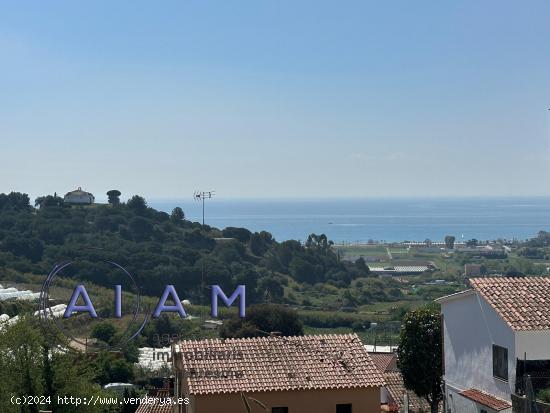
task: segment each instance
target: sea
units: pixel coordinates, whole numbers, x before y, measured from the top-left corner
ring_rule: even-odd
[[[504,239],[509,240],[524,240],[535,236],[541,230],[550,231],[550,197],[531,197],[527,198],[413,198],[369,199],[230,199],[214,198],[205,200],[205,224],[222,229],[229,226],[246,228],[252,231],[269,231],[277,241],[292,239],[304,241],[310,233],[324,234],[336,243],[366,243],[372,240],[381,242],[422,241],[428,239],[441,242],[446,235],[454,235],[457,241],[473,239],[484,240]],[[151,200],[148,205],[168,213],[176,206],[182,207],[187,219],[202,222],[202,204],[189,199]]]

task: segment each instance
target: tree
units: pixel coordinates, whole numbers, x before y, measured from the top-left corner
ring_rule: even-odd
[[[8,194],[0,194],[0,210],[5,209],[11,209],[19,211],[22,210],[26,210],[30,209],[30,200],[27,194],[16,192],[12,192]]]
[[[0,336],[0,381],[3,387],[11,387],[13,393],[20,397],[27,396],[39,396],[43,394],[42,371],[42,338],[36,328],[28,318],[25,317],[5,330],[7,331],[2,330]],[[22,405],[17,407],[17,411],[24,413],[33,413],[38,411],[37,405]],[[0,397],[0,410],[8,412],[14,411],[13,407],[9,405],[9,397],[7,397],[5,402]]]
[[[139,214],[145,212],[147,209],[147,204],[146,200],[142,197],[138,195],[134,195],[132,198],[127,201],[127,206],[134,211]]]
[[[59,413],[67,413],[74,412],[75,407],[67,404],[57,404],[57,396],[73,395],[77,397],[90,398],[103,393],[101,387],[92,381],[92,372],[88,358],[77,352],[61,352],[50,349],[47,343],[45,332],[41,330],[40,325],[37,319],[29,316],[22,316],[17,322],[0,330],[0,398],[0,412],[5,413],[36,413],[39,407]],[[46,405],[16,405],[11,403],[9,398],[13,395],[22,396],[51,396],[49,401],[45,399]],[[85,413],[93,413],[106,412],[101,406],[79,406],[78,411]],[[68,345],[61,336],[57,338],[62,347]]]
[[[300,282],[305,282],[313,284],[318,280],[317,273],[315,266],[308,261],[299,256],[292,258],[292,259],[289,265],[289,269],[291,274],[293,278]]]
[[[181,207],[175,207],[172,211],[170,216],[172,220],[177,221],[181,221],[185,219],[185,215],[184,212]]]
[[[296,311],[290,308],[281,305],[269,304],[257,304],[259,305],[250,306],[247,310],[246,318],[244,320],[236,316],[226,321],[223,326],[220,332],[220,336],[224,338],[235,338],[265,336],[273,332],[279,332],[284,336],[295,336],[304,334],[303,325]]]
[[[263,235],[260,233],[256,232],[251,235],[249,245],[250,243],[250,249],[252,253],[258,256],[262,256],[268,249],[268,246]]]
[[[318,235],[313,233],[309,235],[305,244],[306,248],[313,249],[322,253],[326,254],[333,244],[333,242],[328,240],[327,236],[324,234]]]
[[[150,238],[153,232],[153,227],[151,223],[146,219],[138,216],[132,219],[129,223],[129,228],[133,236],[136,241],[142,241]]]
[[[363,274],[368,274],[370,273],[370,269],[367,265],[365,260],[363,257],[359,257],[355,262],[355,265],[358,271],[359,271]]]
[[[64,202],[63,198],[56,196],[58,195],[51,196],[53,195],[46,195],[48,196],[43,196],[35,198],[35,207],[45,208],[50,207],[58,207],[62,206]]]
[[[55,392],[54,388],[53,379],[54,371],[53,373],[52,361],[50,357],[50,347],[44,343],[42,345],[43,364],[42,373],[42,377],[44,384],[44,393],[45,397],[54,397]]]
[[[446,235],[448,236],[445,236],[445,244],[447,249],[453,249],[454,247],[455,240],[455,236],[450,235]]]
[[[420,397],[426,398],[430,405],[431,413],[437,413],[439,404],[443,398],[441,386],[442,382],[442,357],[441,334],[441,321],[439,311],[432,308],[425,307],[407,313],[404,318],[400,334],[399,346],[397,351],[398,359],[398,365],[402,373],[405,387],[413,391]]]
[[[5,238],[3,242],[2,249],[6,251],[12,252],[15,256],[23,256],[29,259],[33,262],[39,262],[42,258],[44,248],[43,243],[39,239],[35,238],[30,238],[14,237],[10,236]]]
[[[96,375],[96,379],[102,386],[108,383],[121,382],[126,383],[134,378],[133,366],[123,358],[119,358],[112,353],[104,351],[100,351],[92,363],[93,369]]]
[[[108,203],[112,205],[119,205],[120,203],[120,198],[121,192],[118,190],[114,189],[112,190],[111,190],[106,193],[108,197]]]
[[[272,300],[278,300],[284,296],[284,288],[279,278],[269,276],[260,279],[258,287],[259,292],[261,293],[264,298],[268,298]]]
[[[250,231],[244,228],[234,227],[226,227],[222,232],[223,236],[227,238],[234,238],[244,243],[249,241],[251,236],[252,235]]]
[[[111,323],[107,322],[102,322],[97,324],[92,328],[91,335],[94,338],[96,338],[108,344],[112,344],[112,341],[117,331],[115,327]]]

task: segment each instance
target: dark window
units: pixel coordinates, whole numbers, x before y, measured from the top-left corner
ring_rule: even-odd
[[[482,410],[481,408],[480,413],[487,413],[487,410],[483,409]]]
[[[500,379],[508,381],[508,349],[497,345],[493,345],[493,376]]]
[[[288,413],[288,407],[274,407],[271,409],[272,413]]]
[[[336,407],[336,413],[352,413],[352,404],[337,404]]]

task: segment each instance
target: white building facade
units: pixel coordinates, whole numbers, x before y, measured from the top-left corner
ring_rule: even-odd
[[[81,187],[78,187],[76,190],[68,192],[64,197],[64,203],[71,204],[76,204],[87,205],[95,203],[95,198],[93,194],[89,193],[90,192],[83,191]]]
[[[523,372],[529,361],[545,362],[550,359],[550,310],[546,309],[545,303],[550,303],[550,278],[541,277],[515,278],[500,277],[471,279],[472,289],[438,299],[441,305],[443,336],[445,398],[447,413],[480,413],[511,412],[511,395],[520,392],[524,383]],[[522,370],[517,371],[519,365]]]

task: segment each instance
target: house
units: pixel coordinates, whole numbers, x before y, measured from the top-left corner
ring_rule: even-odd
[[[81,187],[76,188],[78,189],[68,192],[64,197],[64,203],[68,204],[83,205],[87,205],[95,203],[95,197],[90,192],[83,191]]]
[[[174,404],[167,403],[167,400],[173,396],[170,390],[171,386],[169,380],[165,380],[162,388],[156,388],[149,391],[147,395],[139,405],[135,413],[173,413],[174,408]]]
[[[167,403],[161,400],[165,398],[161,395],[160,395],[150,403],[141,403],[135,412],[136,413],[173,413],[173,409],[174,409],[173,405]]]
[[[430,406],[426,399],[418,397],[415,393],[406,389],[404,384],[403,377],[397,366],[397,355],[392,352],[388,352],[384,353],[380,352],[373,353],[368,353],[385,380],[385,384],[381,389],[381,411],[392,412],[405,411],[403,407],[404,401],[404,395],[407,394],[408,400],[409,411],[413,412],[417,412],[421,411],[426,412],[430,412]]]
[[[380,389],[385,382],[356,334],[341,335],[318,335],[287,337],[273,336],[257,338],[203,340],[199,341],[183,341],[173,346],[173,363],[175,374],[175,397],[189,397],[189,405],[178,406],[174,412],[199,413],[223,412],[228,413],[242,413],[248,400],[253,412],[288,413],[308,412],[323,413],[343,413],[378,412],[380,408]]]
[[[524,394],[527,374],[532,376],[535,393],[540,388],[550,387],[550,318],[550,278],[542,277],[492,277],[470,279],[471,289],[435,300],[441,304],[443,331],[445,399],[448,413],[463,412],[491,413],[511,411],[512,395]]]

